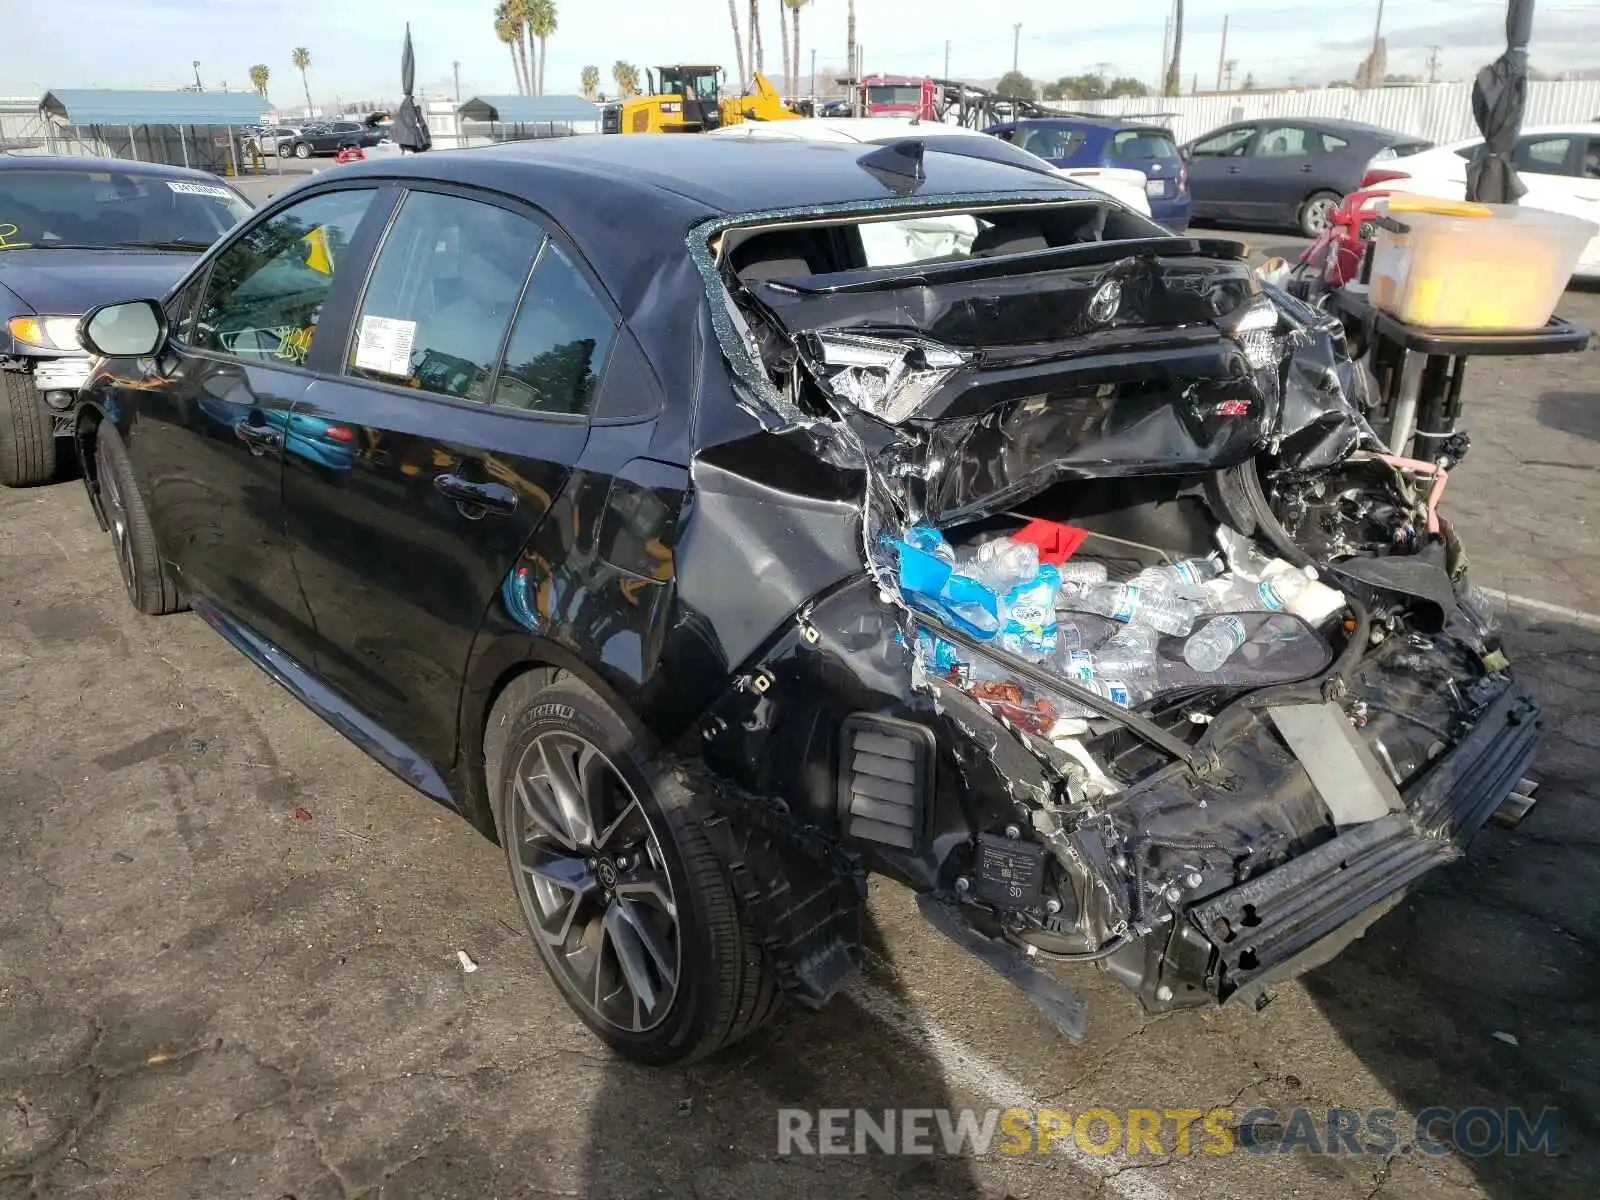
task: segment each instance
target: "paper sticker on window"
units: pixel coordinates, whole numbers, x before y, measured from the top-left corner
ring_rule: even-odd
[[[197,195],[223,199],[232,199],[232,193],[224,186],[178,181],[167,181],[167,187],[175,193],[190,195]]]
[[[411,372],[410,360],[416,324],[412,321],[365,315],[360,322],[355,359],[355,368],[406,378]]]

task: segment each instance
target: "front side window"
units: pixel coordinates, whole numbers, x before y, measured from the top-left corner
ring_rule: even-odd
[[[1566,167],[1573,139],[1569,136],[1547,137],[1526,137],[1519,140],[1513,155],[1513,164],[1517,170],[1541,174],[1567,174]]]
[[[351,375],[465,400],[488,402],[486,390],[525,281],[545,234],[533,221],[493,205],[450,195],[410,192],[380,250],[356,322],[348,366]]]
[[[1253,126],[1229,129],[1195,144],[1192,151],[1193,157],[1234,157],[1243,155],[1254,132]]]
[[[1305,156],[1309,154],[1307,131],[1301,127],[1284,126],[1266,129],[1257,143],[1254,152],[1255,156],[1266,157],[1282,157]]]
[[[585,414],[591,409],[596,385],[614,336],[615,325],[610,314],[570,259],[552,242],[547,242],[527,287],[505,355],[504,366],[495,391],[494,404],[536,412],[569,415]]]
[[[248,231],[216,258],[197,317],[192,343],[196,348],[218,351],[253,360],[268,360],[290,365],[303,365],[309,354],[327,295],[356,231],[376,193],[371,187],[319,194],[295,204]]]

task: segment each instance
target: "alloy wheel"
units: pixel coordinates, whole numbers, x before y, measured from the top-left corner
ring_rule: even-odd
[[[103,451],[97,453],[99,482],[103,509],[115,547],[120,573],[130,596],[134,594],[135,582],[135,569],[133,547],[129,528],[127,507],[115,469]]]
[[[1311,200],[1307,205],[1303,222],[1307,233],[1316,236],[1326,230],[1330,223],[1331,215],[1338,202],[1334,198],[1324,196]]]
[[[524,752],[514,774],[506,828],[524,912],[548,959],[575,997],[596,1020],[628,1032],[641,1033],[662,1022],[677,992],[681,959],[677,905],[661,843],[636,794],[604,753],[578,734],[552,730],[537,737]]]

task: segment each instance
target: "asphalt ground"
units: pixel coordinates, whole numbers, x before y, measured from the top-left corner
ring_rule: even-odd
[[[1593,351],[1557,359],[1477,361],[1467,381],[1467,423],[1476,441],[1444,500],[1472,552],[1478,582],[1508,594],[1508,646],[1522,678],[1547,706],[1549,740],[1536,766],[1540,803],[1516,831],[1489,827],[1465,861],[1442,870],[1334,961],[1275,991],[1269,1005],[1148,1019],[1119,985],[1088,968],[1059,970],[1091,1003],[1088,1041],[1064,1042],[1013,988],[927,928],[901,888],[874,883],[866,976],[818,1014],[794,1011],[725,1056],[684,1069],[648,1070],[617,1061],[570,1015],[527,943],[499,849],[388,774],[268,680],[193,615],[144,619],[124,601],[112,553],[74,481],[0,497],[0,1197],[148,1197],[923,1196],[1519,1199],[1592,1195],[1600,1169],[1600,809],[1600,503],[1600,360]],[[1041,1154],[960,1154],[780,1155],[779,1109],[989,1109],[1012,1106],[1128,1116],[1127,1109],[1274,1109],[1287,1133],[1294,1109],[1399,1110],[1392,1153],[1095,1154],[1103,1122]],[[1428,1107],[1558,1110],[1557,1154],[1431,1156],[1412,1149],[1410,1121]],[[1572,292],[1562,312],[1600,327],[1600,294]]]

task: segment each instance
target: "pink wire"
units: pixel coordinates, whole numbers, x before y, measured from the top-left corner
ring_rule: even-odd
[[[1437,464],[1419,460],[1390,455],[1377,454],[1372,457],[1398,470],[1406,470],[1431,476],[1433,481],[1426,502],[1426,528],[1431,535],[1440,533],[1437,506],[1448,482],[1448,471]]]

